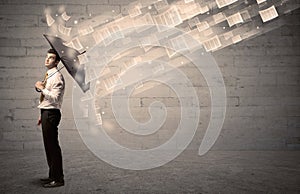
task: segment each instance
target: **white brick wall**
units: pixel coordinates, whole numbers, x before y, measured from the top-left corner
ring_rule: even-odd
[[[300,35],[299,10],[286,17],[287,25],[257,37],[220,50],[213,53],[224,77],[227,95],[227,112],[225,122],[220,136],[213,149],[218,150],[263,150],[270,149],[281,150],[299,148],[300,126],[300,65]],[[37,106],[39,96],[34,90],[34,82],[41,79],[45,70],[42,65],[45,53],[49,46],[42,36],[48,29],[43,15],[45,8],[49,7],[53,10],[57,10],[63,2],[59,0],[50,1],[46,0],[8,1],[0,0],[0,81],[0,108],[0,150],[43,149],[41,135],[41,128],[35,125],[39,114]],[[151,102],[158,100],[165,104],[169,112],[168,120],[159,133],[149,136],[145,141],[139,138],[136,142],[134,137],[125,135],[118,125],[112,124],[116,131],[112,134],[115,139],[130,147],[140,149],[153,147],[163,143],[170,138],[177,126],[179,106],[179,102],[174,92],[165,86],[160,85],[147,91],[133,96],[130,102],[132,113],[137,120],[145,121],[149,118],[148,107]],[[63,71],[67,84],[63,108],[63,118],[60,125],[61,143],[65,149],[82,149],[82,142],[76,129],[72,111],[72,95],[73,81],[64,69]],[[119,14],[132,0],[67,0],[63,4],[69,15],[73,14],[85,18],[90,14],[95,15],[114,10]],[[189,149],[197,149],[206,129],[210,115],[210,98],[208,89],[202,75],[195,70],[193,66],[189,64],[181,68],[193,83],[200,101],[201,116],[197,133],[195,137],[197,143],[192,143]],[[100,104],[105,112],[104,118],[108,122],[113,120],[110,104],[110,98],[105,98]],[[195,106],[191,102],[183,106]]]

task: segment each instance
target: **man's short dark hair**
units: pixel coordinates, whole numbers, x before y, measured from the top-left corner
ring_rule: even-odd
[[[55,50],[51,48],[51,49],[48,50],[47,53],[55,54],[56,56],[55,61],[58,62],[61,60],[58,54]]]

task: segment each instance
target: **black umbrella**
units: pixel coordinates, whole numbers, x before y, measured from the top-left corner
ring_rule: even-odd
[[[83,54],[72,48],[65,46],[62,39],[57,37],[46,35],[44,33],[44,36],[51,46],[58,54],[61,59],[61,61],[66,68],[69,73],[79,85],[83,92],[85,92],[90,89],[90,82],[86,83],[85,82],[85,73],[84,64],[80,64],[79,61],[78,56],[82,54]]]

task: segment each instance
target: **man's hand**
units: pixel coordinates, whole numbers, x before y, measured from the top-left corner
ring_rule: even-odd
[[[44,86],[43,82],[39,81],[38,80],[35,84],[35,87],[40,90],[43,90],[44,88]]]
[[[39,126],[41,123],[41,117],[39,117],[38,120],[37,125]]]

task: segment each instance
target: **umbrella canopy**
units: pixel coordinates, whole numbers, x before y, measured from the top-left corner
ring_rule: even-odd
[[[72,48],[65,46],[62,39],[57,37],[46,35],[44,33],[44,36],[51,46],[58,54],[61,59],[61,61],[66,68],[68,72],[78,84],[82,90],[84,92],[85,92],[90,89],[90,82],[86,83],[85,82],[85,73],[84,64],[80,64],[79,61],[78,56],[82,54],[78,52],[78,51]]]

